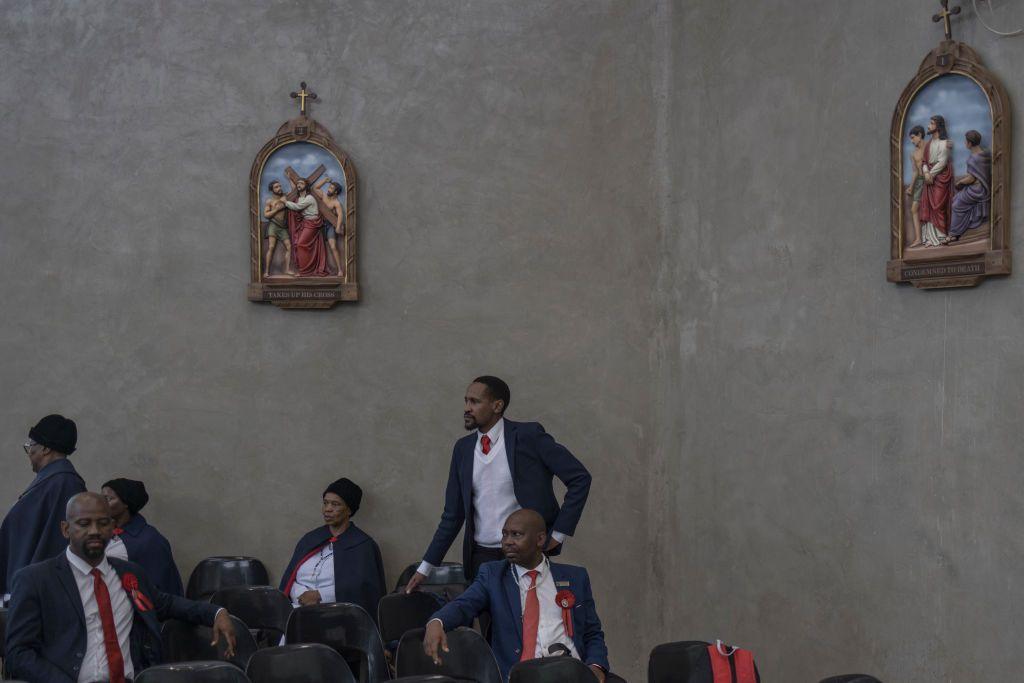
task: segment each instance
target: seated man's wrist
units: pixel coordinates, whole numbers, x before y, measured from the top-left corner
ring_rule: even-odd
[[[417,570],[417,572],[425,576],[429,577],[433,571],[435,567],[431,564],[425,560],[422,560]]]

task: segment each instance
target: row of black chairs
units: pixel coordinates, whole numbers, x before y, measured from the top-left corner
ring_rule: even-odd
[[[198,600],[205,600],[221,589],[234,586],[270,585],[269,574],[263,562],[256,558],[243,556],[215,556],[200,561],[190,575],[186,590],[186,597]],[[424,589],[442,596],[450,600],[465,590],[467,583],[463,566],[459,563],[445,562],[434,570],[431,576],[423,585]],[[418,564],[411,564],[402,571],[395,588],[396,592],[404,587],[418,568]]]
[[[460,628],[449,637],[450,652],[440,668],[422,654],[422,626],[439,605],[466,589],[466,581],[460,564],[448,563],[436,572],[424,591],[406,595],[401,591],[417,567],[411,564],[400,576],[395,593],[384,597],[378,608],[379,631],[367,613],[357,606],[345,604],[317,605],[293,610],[287,597],[272,587],[246,583],[270,580],[264,565],[253,557],[222,557],[203,560],[189,578],[189,595],[226,607],[233,616],[238,641],[235,655],[226,666],[237,673],[246,672],[250,680],[271,681],[335,680],[321,676],[324,670],[338,671],[344,682],[379,683],[392,677],[384,652],[384,644],[398,646],[394,661],[397,677],[445,674],[457,680],[497,683],[501,680],[489,646],[475,631]],[[222,647],[210,647],[211,629],[171,621],[164,625],[163,639],[168,665],[153,671],[150,676],[181,673],[204,680],[243,680],[216,678],[235,674],[226,673]],[[710,680],[710,671],[701,670],[698,654],[706,650],[707,642],[688,641],[657,646],[649,659],[648,679],[652,683],[686,683]],[[566,681],[571,664],[548,660],[524,668],[519,682]],[[877,679],[860,674],[829,678],[821,683],[875,683]],[[3,616],[0,612],[0,659],[3,655]],[[275,648],[284,634],[290,645]],[[522,679],[528,672],[541,678]],[[590,675],[586,667],[578,670]]]

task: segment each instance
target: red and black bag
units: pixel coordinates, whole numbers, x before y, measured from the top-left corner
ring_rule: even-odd
[[[713,683],[761,683],[751,651],[728,646],[719,640],[713,645],[709,645],[707,649],[711,664]]]
[[[703,641],[682,641],[659,645],[651,652],[648,670],[648,683],[760,683],[760,677],[751,652],[726,646],[719,641],[713,644]]]

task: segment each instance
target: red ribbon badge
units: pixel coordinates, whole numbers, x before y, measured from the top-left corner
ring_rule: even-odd
[[[114,536],[118,536],[123,534],[125,530],[119,527],[115,527],[112,533],[113,533]]]
[[[139,590],[139,583],[137,578],[134,574],[129,572],[122,575],[122,586],[130,595],[135,605],[140,612],[146,612],[151,610],[155,607],[148,597]]]
[[[562,617],[566,635],[570,638],[573,638],[572,609],[576,603],[575,596],[568,588],[557,592],[555,599],[556,604],[562,609]]]

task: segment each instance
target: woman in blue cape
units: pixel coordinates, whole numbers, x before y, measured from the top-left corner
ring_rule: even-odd
[[[361,489],[346,477],[331,483],[323,494],[322,513],[325,524],[305,534],[297,544],[290,562],[282,577],[281,589],[292,601],[295,607],[320,603],[347,602],[362,606],[376,622],[377,603],[385,593],[385,579],[379,547],[373,539],[351,522],[351,517],[359,508],[362,495]]]
[[[184,593],[180,576],[168,540],[139,513],[150,499],[142,481],[119,478],[104,483],[101,491],[108,501],[115,524],[114,534],[105,554],[134,562],[142,566],[149,581],[162,592],[180,596]]]

